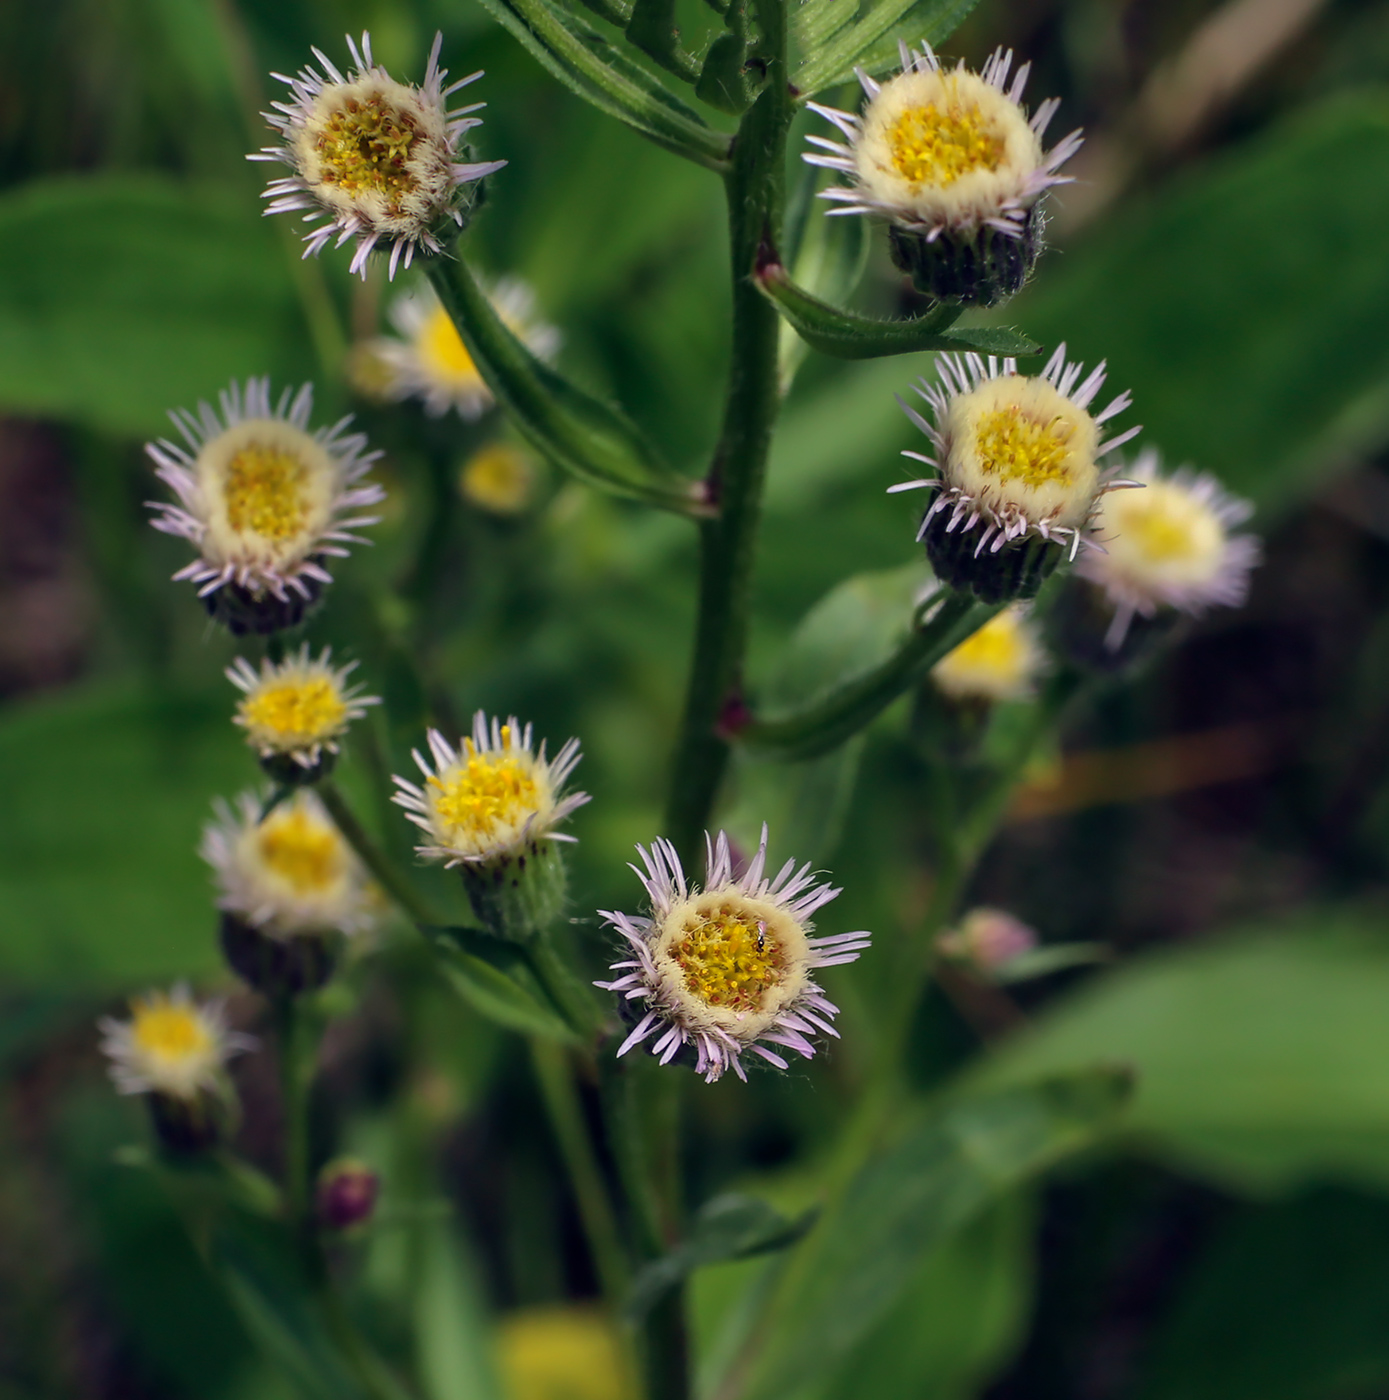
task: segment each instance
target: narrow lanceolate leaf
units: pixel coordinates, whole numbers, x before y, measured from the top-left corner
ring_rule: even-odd
[[[562,1040],[573,1039],[572,1032],[534,974],[524,949],[520,945],[504,942],[469,928],[426,927],[422,930],[430,940],[443,973],[458,994],[478,1013],[510,1030]]]
[[[791,1221],[760,1198],[732,1193],[711,1200],[697,1213],[686,1238],[676,1249],[646,1265],[634,1280],[625,1310],[630,1320],[639,1321],[661,1297],[697,1268],[716,1263],[748,1258],[786,1248],[802,1237],[815,1221],[813,1212]]]
[[[756,277],[758,288],[775,304],[779,313],[812,348],[841,359],[863,359],[926,351],[975,350],[988,354],[1019,356],[1037,354],[1040,347],[1013,329],[993,327],[959,328],[952,325],[963,309],[953,303],[941,303],[921,317],[887,322],[833,307],[794,283],[782,265],[774,261],[758,266]]]
[[[703,514],[696,484],[671,471],[657,456],[654,449],[622,412],[582,391],[536,357],[507,327],[462,262],[436,259],[430,263],[430,277],[484,381],[525,437],[557,465],[599,488],[683,514]]]
[[[897,35],[908,36],[913,43],[923,40],[936,46],[946,39],[971,11],[978,0],[869,0],[861,7],[838,0],[809,0],[797,16],[796,31],[803,58],[792,79],[797,88],[807,96],[853,78],[856,65],[875,70],[896,62]]]
[[[1129,1092],[1129,1075],[1118,1070],[1092,1069],[1037,1082],[1003,1094],[962,1100],[914,1125],[894,1146],[864,1167],[826,1212],[791,1258],[734,1377],[721,1390],[745,1400],[782,1400],[829,1371],[884,1317],[931,1254],[993,1201],[1023,1184],[1061,1159],[1094,1143],[1113,1126]]]
[[[661,66],[687,82],[692,82],[699,76],[699,66],[696,60],[681,47],[675,21],[675,0],[634,0],[625,31],[629,41]]]
[[[697,114],[664,88],[659,80],[606,39],[544,0],[481,0],[485,8],[558,80],[586,101],[627,124],[665,148],[718,172],[728,167],[730,139],[707,126]]]

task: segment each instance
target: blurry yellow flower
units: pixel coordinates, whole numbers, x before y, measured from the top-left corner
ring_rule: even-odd
[[[494,514],[508,516],[519,514],[531,503],[536,483],[536,473],[530,458],[521,449],[505,443],[495,442],[482,447],[465,462],[461,473],[460,488],[465,499],[475,506]]]
[[[1045,657],[1021,608],[1014,606],[999,613],[946,655],[931,671],[932,680],[939,689],[952,699],[994,701],[1026,699],[1031,695],[1034,681]]]
[[[612,1325],[594,1308],[555,1306],[526,1309],[509,1315],[500,1323],[499,1352],[504,1392],[508,1400],[635,1400],[619,1342]]]

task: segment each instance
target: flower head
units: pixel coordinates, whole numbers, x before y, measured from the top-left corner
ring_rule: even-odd
[[[1102,494],[1122,484],[1100,466],[1100,459],[1140,431],[1137,426],[1106,441],[1099,429],[1131,403],[1126,391],[1095,416],[1087,410],[1106,380],[1103,362],[1082,380],[1083,366],[1065,361],[1065,343],[1057,347],[1040,376],[1019,375],[1015,360],[969,354],[937,357],[938,384],[920,380],[914,390],[931,406],[933,422],[898,398],[909,418],[930,440],[934,456],[908,450],[903,454],[935,468],[937,476],[896,484],[890,492],[924,488],[937,492],[917,532],[938,575],[956,587],[969,587],[988,602],[1031,596],[1063,550],[1073,559],[1081,547],[1094,547],[1086,533]]]
[[[764,825],[758,852],[736,877],[726,832],[708,839],[708,879],[703,891],[688,884],[674,846],[662,838],[639,850],[646,872],[635,869],[651,901],[647,917],[601,911],[626,940],[631,956],[613,964],[615,980],[597,985],[645,1003],[644,1013],[618,1051],[619,1056],[655,1035],[650,1051],[665,1064],[690,1045],[696,1071],[713,1083],[728,1069],[746,1078],[741,1056],[746,1050],[784,1070],[788,1062],[771,1045],[794,1050],[808,1059],[815,1054],[814,1034],[838,1035],[831,1023],[838,1011],[811,977],[816,969],[855,961],[871,939],[861,931],[815,939],[810,916],[841,892],[789,860],[772,880],[764,877],[768,831]]]
[[[331,651],[327,648],[314,660],[307,643],[278,663],[263,659],[259,672],[243,658],[238,658],[225,674],[244,693],[233,720],[245,730],[248,742],[265,759],[287,758],[305,771],[315,769],[324,753],[337,754],[338,740],[350,723],[364,716],[368,707],[381,702],[378,697],[361,695],[359,688],[348,686],[347,679],[357,662],[335,669],[330,663]]]
[[[429,839],[416,850],[423,857],[443,860],[447,867],[489,864],[521,853],[543,839],[566,841],[575,839],[553,829],[590,798],[583,792],[563,793],[563,785],[582,757],[577,739],[567,741],[552,760],[547,759],[545,742],[534,751],[532,725],[522,728],[514,716],[503,723],[477,711],[472,732],[456,750],[437,730],[428,730],[429,760],[416,751],[412,754],[425,780],[421,786],[395,776],[399,790],[393,798]]]
[[[347,432],[350,418],[311,433],[312,385],[305,384],[292,398],[287,388],[272,405],[268,377],[233,385],[219,395],[220,415],[202,401],[196,415],[180,409],[170,413],[184,444],[163,439],[145,446],[160,479],[174,491],[180,503],[155,503],[154,528],[192,541],[200,557],[173,576],[197,583],[204,599],[229,589],[246,610],[267,598],[303,609],[332,578],[322,563],[326,556],[346,557],[348,543],[365,543],[350,531],[376,522],[379,517],[355,513],[384,499],[381,487],[361,480],[381,453],[368,451],[365,435]],[[286,620],[272,608],[269,614],[279,627],[299,619]],[[259,627],[252,621],[233,630],[276,630],[273,626]]]
[[[1247,595],[1249,575],[1261,557],[1258,537],[1230,532],[1252,515],[1252,505],[1225,492],[1213,477],[1183,469],[1164,476],[1156,450],[1144,450],[1128,471],[1145,489],[1104,498],[1096,512],[1091,529],[1103,547],[1086,553],[1077,571],[1104,592],[1115,611],[1105,641],[1112,650],[1120,646],[1136,614],[1151,618],[1161,607],[1195,614],[1214,606],[1238,606]]]
[[[131,1001],[131,1018],[127,1022],[104,1016],[98,1023],[103,1035],[100,1047],[110,1061],[110,1073],[120,1093],[156,1093],[187,1101],[196,1098],[201,1091],[216,1089],[223,1066],[231,1056],[254,1047],[254,1039],[228,1029],[222,1001],[195,1002],[186,984],[177,984],[170,992],[152,991]]]
[[[1006,911],[987,907],[978,907],[968,912],[957,928],[943,931],[936,940],[937,950],[945,957],[966,963],[985,973],[992,972],[1037,947],[1039,941],[1036,931]]]
[[[464,498],[472,504],[490,513],[501,516],[514,516],[523,512],[532,501],[537,483],[536,469],[531,458],[518,447],[506,442],[499,441],[486,444],[466,460],[462,469],[459,486]]]
[[[832,214],[875,214],[892,221],[894,256],[927,292],[988,303],[1021,287],[1038,251],[1037,203],[1046,190],[1071,178],[1056,173],[1083,143],[1078,130],[1045,152],[1041,139],[1060,102],[1045,100],[1029,120],[1020,102],[1031,65],[1020,66],[1009,85],[1013,51],[996,50],[978,75],[962,65],[945,71],[928,44],[918,54],[900,44],[902,72],[883,84],[858,71],[868,102],[861,116],[813,103],[809,107],[832,123],[848,143],[811,135],[807,162],[847,174],[852,183],[823,190],[821,197],[836,204]],[[969,259],[958,258],[962,246],[971,249]]]
[[[931,678],[938,689],[953,700],[991,702],[1028,699],[1032,693],[1034,681],[1044,662],[1045,655],[1024,610],[1015,604],[1000,612],[948,653],[931,671]]]
[[[387,397],[395,399],[420,398],[431,416],[441,416],[453,408],[466,420],[477,420],[495,401],[447,312],[427,285],[400,297],[391,306],[390,319],[402,338],[383,337],[370,343],[389,376],[385,391]],[[539,358],[549,358],[558,350],[560,339],[557,329],[535,318],[533,293],[523,282],[508,277],[496,283],[489,296],[503,323]]]
[[[417,252],[440,253],[440,235],[450,220],[461,228],[471,199],[468,185],[503,167],[506,161],[476,162],[460,161],[462,136],[482,120],[472,116],[484,103],[447,111],[451,94],[482,76],[481,70],[445,87],[446,71],[438,67],[443,34],[436,35],[422,86],[398,82],[373,61],[369,34],[363,33],[360,50],[349,35],[347,43],[355,68],[347,77],[317,48],[312,51],[327,76],[310,66],[294,77],[273,75],[290,87],[290,101],[274,103],[265,120],[283,136],[283,146],[265,148],[247,158],[285,163],[293,174],[272,180],[265,191],[267,215],[308,209],[305,221],[319,225],[306,235],[306,256],[319,253],[335,236],[338,246],[354,237],[358,240],[350,270],[365,275],[367,258],[379,245],[390,246],[390,277],[402,260],[407,268]]]
[[[219,891],[218,907],[266,936],[276,940],[336,931],[354,935],[375,922],[375,897],[360,862],[313,793],[300,789],[261,818],[262,801],[253,792],[242,793],[234,808],[219,802],[215,819],[205,827],[200,853],[212,868]]]

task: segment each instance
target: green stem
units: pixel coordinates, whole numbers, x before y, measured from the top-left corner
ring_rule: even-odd
[[[369,835],[348,806],[336,784],[327,779],[317,785],[317,792],[342,835],[386,892],[416,924],[435,926],[445,921],[438,919],[406,879]]]
[[[701,573],[695,641],[664,829],[685,861],[693,861],[710,817],[729,757],[729,739],[720,731],[730,709],[740,703],[757,535],[768,454],[780,399],[777,358],[779,322],[775,309],[759,291],[754,279],[760,249],[779,240],[785,200],[785,146],[793,108],[787,74],[785,13],[781,0],[762,0],[755,8],[769,58],[767,86],[744,117],[734,142],[732,167],[726,176],[732,277],[732,356],[723,426],[707,479],[707,495],[719,514],[701,524]]]
[[[558,1147],[565,1163],[600,1284],[614,1316],[619,1314],[631,1276],[610,1197],[584,1118],[570,1065],[563,1050],[551,1041],[532,1036],[529,1043],[532,1061]]]
[[[274,1009],[279,1041],[280,1059],[279,1063],[284,1129],[284,1196],[291,1227],[301,1253],[312,1272],[315,1255],[309,1129],[309,1101],[316,1051],[312,1029],[296,996],[287,994],[275,999]]]
[[[531,967],[545,991],[574,1031],[585,1040],[591,1040],[602,1027],[606,1018],[605,1012],[588,985],[581,980],[570,965],[555,947],[550,932],[541,933],[527,945],[527,953]]]

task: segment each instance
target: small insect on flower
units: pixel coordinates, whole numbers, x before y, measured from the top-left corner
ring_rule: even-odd
[[[449,223],[462,227],[473,203],[475,182],[505,166],[506,161],[468,162],[461,138],[482,121],[473,115],[484,103],[446,110],[451,95],[482,76],[481,70],[445,87],[447,72],[438,66],[443,34],[436,34],[422,86],[398,82],[373,61],[369,34],[363,33],[360,49],[349,35],[346,42],[356,69],[347,77],[318,49],[311,50],[325,72],[307,66],[294,77],[272,75],[289,86],[290,101],[272,103],[273,110],[263,116],[283,136],[283,146],[264,148],[247,159],[283,162],[294,173],[271,181],[266,190],[267,215],[308,209],[304,222],[319,225],[306,235],[306,256],[319,253],[335,236],[338,247],[355,236],[357,243],[350,270],[365,277],[367,259],[374,250],[390,247],[389,275],[393,278],[401,261],[408,268],[416,253],[440,253]]]
[[[921,488],[937,492],[917,532],[937,576],[957,589],[968,589],[986,603],[1032,597],[1064,554],[1073,560],[1080,549],[1097,547],[1087,533],[1102,495],[1118,487],[1134,485],[1101,468],[1099,460],[1141,431],[1137,426],[1106,441],[1100,427],[1130,405],[1127,391],[1094,416],[1087,410],[1106,380],[1104,362],[1082,380],[1083,366],[1065,361],[1065,343],[1059,345],[1039,377],[1020,375],[1012,358],[942,355],[936,361],[938,384],[919,380],[914,391],[929,404],[935,422],[929,421],[898,396],[899,406],[932,443],[933,456],[909,450],[902,454],[933,467],[938,475],[888,487],[891,493]]]
[[[741,1078],[747,1078],[741,1055],[748,1051],[784,1070],[788,1062],[772,1045],[813,1057],[815,1033],[838,1036],[831,1022],[838,1011],[811,976],[818,969],[855,961],[870,944],[870,934],[861,931],[816,938],[810,916],[841,892],[789,860],[772,880],[764,877],[768,831],[764,824],[759,849],[742,874],[735,877],[727,834],[708,839],[708,877],[704,890],[688,885],[674,846],[660,838],[648,849],[637,846],[646,871],[636,871],[650,898],[649,916],[600,911],[626,940],[632,956],[612,964],[615,980],[595,984],[644,1004],[644,1012],[617,1052],[619,1056],[655,1035],[649,1050],[666,1065],[688,1046],[694,1069],[712,1083],[730,1068]]]
[[[964,67],[944,71],[928,44],[918,54],[900,44],[901,73],[881,85],[860,69],[857,75],[869,101],[861,116],[813,103],[806,104],[838,129],[848,144],[811,135],[815,151],[804,156],[805,161],[849,175],[853,183],[823,191],[821,197],[838,205],[831,213],[881,215],[890,221],[893,257],[925,293],[975,304],[991,304],[1021,288],[1041,248],[1040,198],[1050,187],[1070,180],[1056,172],[1083,144],[1079,130],[1045,152],[1041,139],[1060,103],[1054,98],[1042,103],[1029,120],[1020,102],[1031,65],[1020,66],[1009,85],[1013,51],[996,50],[978,75]]]
[[[519,855],[543,839],[572,842],[573,838],[554,829],[590,797],[585,792],[564,793],[562,787],[582,757],[578,739],[570,739],[550,761],[544,742],[534,751],[532,725],[521,727],[514,716],[503,723],[478,710],[471,733],[456,750],[437,730],[428,730],[429,759],[414,750],[412,755],[425,780],[422,787],[397,776],[394,801],[406,810],[407,818],[426,833],[427,841],[416,848],[420,856],[444,861],[446,867],[487,865]]]
[[[476,421],[495,401],[447,312],[427,285],[397,298],[390,308],[390,319],[402,338],[383,337],[370,342],[377,359],[389,375],[385,389],[386,396],[397,400],[419,398],[430,416],[441,416],[454,408],[465,420]],[[497,282],[488,295],[502,322],[540,359],[550,359],[560,346],[559,331],[535,317],[533,292],[521,281],[508,277]]]
[[[1253,514],[1252,504],[1226,493],[1212,476],[1181,469],[1164,476],[1156,450],[1143,451],[1127,473],[1146,489],[1105,498],[1096,512],[1091,529],[1103,548],[1086,553],[1076,572],[1103,591],[1114,611],[1104,642],[1113,651],[1122,645],[1136,615],[1150,618],[1161,609],[1198,614],[1213,606],[1239,606],[1247,595],[1250,572],[1260,561],[1261,549],[1257,536],[1231,532]]]
[[[368,707],[380,703],[379,697],[364,695],[346,682],[357,662],[334,669],[328,647],[314,660],[306,643],[279,663],[263,660],[258,672],[243,658],[238,658],[225,674],[244,693],[234,717],[272,777],[282,782],[309,781],[322,776],[340,748],[337,742],[352,722],[363,717]]]
[[[1000,612],[947,654],[931,671],[931,680],[939,690],[952,700],[992,702],[1030,699],[1036,678],[1045,662],[1045,654],[1022,607],[1015,605]]]
[[[356,934],[371,927],[376,918],[376,897],[360,863],[313,792],[300,789],[261,818],[262,801],[254,792],[241,793],[234,809],[223,802],[216,805],[215,819],[206,826],[200,853],[212,868],[219,892],[218,907],[271,938],[282,940],[331,932]]]
[[[348,544],[367,543],[350,531],[376,523],[378,516],[357,513],[385,499],[381,487],[361,480],[381,453],[368,451],[365,435],[347,432],[350,417],[311,433],[312,385],[305,384],[293,397],[287,388],[273,404],[268,377],[233,385],[219,395],[220,414],[201,401],[195,414],[179,409],[170,413],[184,444],[162,439],[145,446],[160,479],[176,493],[179,503],[152,503],[155,529],[190,540],[200,556],[173,576],[196,583],[210,613],[237,634],[271,632],[296,624],[332,578],[323,563],[328,556],[346,557]]]
[[[110,1074],[121,1094],[156,1093],[183,1100],[194,1100],[203,1092],[217,1089],[224,1065],[234,1055],[255,1047],[254,1039],[228,1029],[222,1001],[195,1002],[186,984],[177,984],[170,992],[152,991],[131,1001],[131,1017],[127,1022],[104,1016],[98,1024],[103,1036],[100,1047],[110,1061]]]

